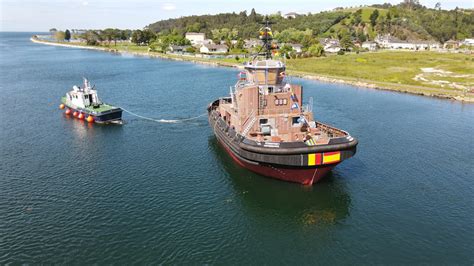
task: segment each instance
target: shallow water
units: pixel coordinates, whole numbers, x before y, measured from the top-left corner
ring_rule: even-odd
[[[204,117],[187,123],[158,123],[124,114],[126,122],[123,126],[92,126],[64,117],[57,107],[61,96],[74,84],[80,84],[84,75],[96,84],[103,99],[143,116],[167,120],[188,118],[202,114],[210,100],[227,95],[236,78],[237,70],[141,57],[124,56],[95,51],[47,46],[29,42],[30,33],[0,33],[0,263],[122,264],[141,263],[190,264],[267,264],[388,263],[473,264],[474,228],[474,136],[474,105],[409,95],[296,79],[292,80],[305,86],[305,98],[313,97],[315,118],[348,131],[360,141],[356,156],[339,165],[324,181],[309,188],[262,177],[236,166],[217,143]]]

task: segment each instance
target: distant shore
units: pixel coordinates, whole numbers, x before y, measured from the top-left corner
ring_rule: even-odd
[[[358,87],[392,91],[417,95],[433,97],[444,99],[454,100],[463,102],[474,103],[474,96],[458,95],[449,95],[445,94],[443,89],[392,83],[367,80],[357,79],[346,77],[337,77],[321,75],[293,70],[287,67],[287,73],[292,76],[329,83],[337,83],[346,84]],[[140,51],[129,51],[111,48],[70,43],[59,43],[45,40],[41,40],[33,36],[30,40],[33,42],[47,45],[85,49],[96,50],[115,53],[136,55],[137,56],[144,56],[152,58],[160,58],[181,61],[187,61],[195,63],[216,66],[242,68],[241,63],[231,63],[216,59],[209,59],[186,56],[173,55],[154,52]]]

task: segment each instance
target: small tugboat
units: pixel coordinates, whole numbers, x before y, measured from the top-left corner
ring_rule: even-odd
[[[99,98],[95,86],[91,87],[89,81],[84,77],[84,84],[82,88],[78,86],[73,86],[72,90],[65,94],[67,95],[61,99],[60,109],[65,109],[65,115],[71,115],[81,120],[85,119],[87,121],[91,123],[115,123],[122,124],[122,109],[103,103]]]
[[[285,76],[285,63],[272,59],[272,33],[267,19],[265,25],[260,31],[260,38],[263,42],[264,53],[258,53],[251,61],[244,64],[244,70],[239,75],[239,79],[234,87],[230,87],[230,97],[219,98],[208,105],[208,119],[217,139],[233,159],[241,166],[262,175],[287,181],[310,185],[320,180],[333,168],[342,161],[355,155],[358,141],[347,132],[314,120],[312,110],[312,103],[307,106],[302,106],[303,86],[287,83]],[[258,59],[262,54],[264,58]]]

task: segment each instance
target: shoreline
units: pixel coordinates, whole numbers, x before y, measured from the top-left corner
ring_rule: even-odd
[[[382,90],[403,93],[449,100],[453,100],[465,103],[474,103],[474,97],[458,96],[447,95],[440,92],[439,93],[426,91],[427,90],[442,91],[442,89],[400,84],[381,82],[345,77],[333,77],[292,70],[287,70],[288,75],[300,78],[328,83],[344,84],[362,88]],[[123,54],[128,54],[136,56],[145,56],[151,58],[156,58],[167,59],[177,61],[186,61],[199,64],[221,67],[243,68],[243,66],[239,64],[225,62],[211,61],[213,60],[193,58],[186,56],[172,55],[149,52],[126,51],[110,48],[73,44],[59,43],[43,40],[33,37],[29,38],[32,42],[46,45],[93,50]]]

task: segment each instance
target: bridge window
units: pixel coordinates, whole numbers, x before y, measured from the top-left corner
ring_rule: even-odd
[[[292,125],[295,126],[299,125],[300,124],[299,121],[300,117],[292,117]]]

